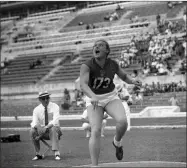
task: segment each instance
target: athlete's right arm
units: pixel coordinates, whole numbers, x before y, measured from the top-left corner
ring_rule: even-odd
[[[85,64],[83,64],[81,65],[80,74],[80,87],[85,94],[90,98],[92,98],[96,97],[95,93],[92,91],[88,85],[89,79],[89,75],[90,71],[89,67]]]

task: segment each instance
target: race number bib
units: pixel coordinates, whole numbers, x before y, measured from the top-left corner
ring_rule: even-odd
[[[108,88],[110,84],[111,81],[110,78],[104,77],[97,77],[99,78],[95,78],[93,84],[93,88],[95,89],[104,88]]]

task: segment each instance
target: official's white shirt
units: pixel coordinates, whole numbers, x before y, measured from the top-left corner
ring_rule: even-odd
[[[33,119],[32,117],[31,127],[34,128],[34,126],[38,125],[38,124],[42,126],[46,125],[45,124],[45,109],[43,105],[41,104],[37,106],[33,111]],[[60,118],[59,106],[55,103],[49,102],[47,109],[48,114],[48,118],[49,124],[53,124],[55,126],[59,126],[59,116]]]

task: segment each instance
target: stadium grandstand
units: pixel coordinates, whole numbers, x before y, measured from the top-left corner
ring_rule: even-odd
[[[132,113],[137,113],[149,106],[168,106],[168,100],[175,91],[180,103],[179,105],[182,112],[186,111],[185,99],[186,91],[186,2],[181,1],[177,2],[153,2],[149,1],[145,2],[121,1],[72,1],[68,2],[60,1],[48,1],[44,2],[40,1],[1,1],[1,106],[1,116],[30,116],[37,103],[37,95],[40,90],[47,90],[52,93],[52,99],[62,107],[61,114],[74,114],[81,113],[84,107],[77,105],[77,100],[82,101],[82,93],[78,99],[74,97],[77,91],[79,96],[79,77],[80,65],[92,56],[91,48],[95,40],[102,38],[106,39],[111,44],[111,50],[110,57],[116,60],[124,69],[128,74],[133,76],[135,72],[138,72],[138,76],[143,80],[143,87],[141,93],[144,96],[143,103],[136,103],[132,105]],[[67,109],[63,109],[64,97],[64,91],[66,88],[69,92],[70,96],[69,105]],[[162,50],[158,50],[159,46]]]

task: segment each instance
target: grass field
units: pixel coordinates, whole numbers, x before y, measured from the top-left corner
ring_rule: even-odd
[[[5,143],[1,143],[1,167],[69,167],[82,165],[86,165],[91,163],[89,154],[88,145],[88,141],[85,137],[85,133],[82,131],[72,131],[63,131],[64,135],[60,142],[60,150],[62,159],[59,161],[55,161],[54,158],[53,153],[49,153],[44,160],[36,161],[31,160],[34,155],[34,149],[32,144],[30,140],[28,131],[1,131],[1,136],[4,136],[9,133],[19,133],[21,138],[21,142]],[[148,161],[159,161],[182,162],[186,162],[186,128],[181,128],[179,129],[157,129],[153,130],[147,129],[133,129],[129,132],[127,132],[123,140],[124,152],[124,157],[123,162]],[[112,141],[115,130],[106,130],[105,134],[105,138],[102,138],[101,144],[100,163],[105,163],[118,162],[115,156],[115,150],[112,145]],[[44,147],[42,143],[42,150],[44,150]]]

